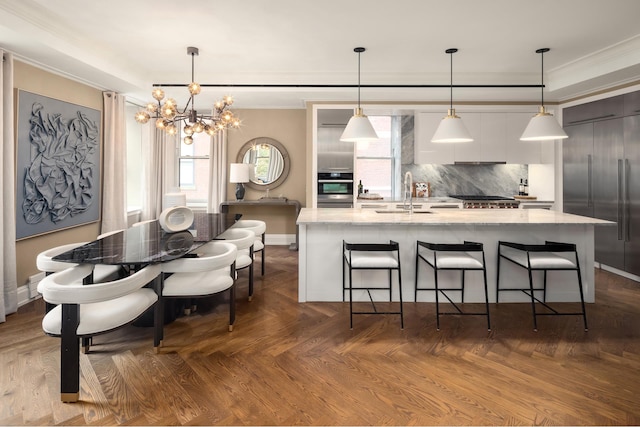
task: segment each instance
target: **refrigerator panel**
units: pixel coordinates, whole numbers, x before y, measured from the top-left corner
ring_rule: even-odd
[[[592,190],[591,183],[593,151],[593,122],[579,125],[569,126],[563,128],[570,138],[563,140],[563,212],[586,216],[593,216]]]
[[[625,247],[623,235],[623,175],[624,161],[623,118],[597,122],[593,123],[593,152],[592,175],[593,205],[593,217],[617,222],[618,226],[601,226],[595,227],[595,261],[620,269],[624,269],[624,253]]]
[[[636,275],[640,275],[640,115],[630,116],[624,118],[625,179],[626,188],[625,193],[626,202],[625,211],[626,216],[625,239],[625,271],[629,272]]]

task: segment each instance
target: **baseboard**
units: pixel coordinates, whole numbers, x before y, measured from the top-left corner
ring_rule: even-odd
[[[38,291],[30,291],[30,286],[27,284],[17,288],[17,293],[18,307],[22,306],[38,299],[42,296],[36,292]]]
[[[637,282],[640,282],[640,276],[635,275],[618,269],[613,267],[608,266],[600,263],[596,263],[596,267],[598,267],[602,269],[613,273]]]
[[[293,234],[265,234],[265,244],[268,245],[288,246],[296,241],[296,236]]]

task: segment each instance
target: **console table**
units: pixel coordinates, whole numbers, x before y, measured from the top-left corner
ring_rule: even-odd
[[[295,207],[296,220],[301,210],[301,205],[299,201],[282,198],[265,198],[256,200],[227,201],[220,203],[220,213],[228,213],[230,206],[291,206]],[[299,228],[296,223],[296,231],[295,242],[290,245],[289,250],[298,250]]]

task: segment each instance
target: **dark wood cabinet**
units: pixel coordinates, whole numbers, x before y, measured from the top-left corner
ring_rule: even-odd
[[[563,126],[569,126],[584,123],[610,119],[624,116],[624,95],[620,95],[613,97],[591,102],[563,109]]]

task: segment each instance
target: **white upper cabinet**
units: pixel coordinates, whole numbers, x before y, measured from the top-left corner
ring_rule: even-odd
[[[446,116],[446,112],[442,113],[416,113],[414,117],[414,160],[415,164],[454,164],[454,144],[432,143],[431,140],[441,120]]]
[[[414,158],[416,164],[452,164],[456,162],[504,162],[514,164],[528,164],[553,163],[553,142],[530,141],[526,142],[519,139],[526,126],[535,113],[524,112],[462,112],[458,113],[474,140],[467,143],[442,143],[436,144],[429,142],[440,121],[444,117],[443,113],[420,112],[415,114],[415,154]]]

